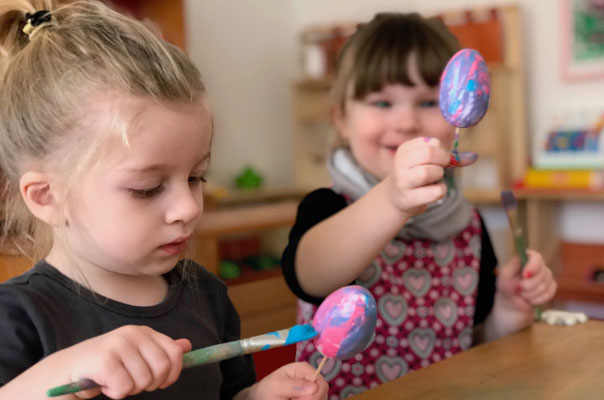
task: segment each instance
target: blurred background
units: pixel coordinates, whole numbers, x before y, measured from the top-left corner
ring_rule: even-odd
[[[479,152],[480,163],[460,171],[466,197],[482,210],[500,261],[513,256],[512,236],[499,198],[500,190],[514,190],[529,247],[541,252],[556,275],[560,286],[555,307],[582,311],[595,318],[604,318],[604,133],[604,2],[595,0],[519,0],[512,2],[487,0],[371,0],[124,0],[114,2],[118,9],[158,24],[165,38],[186,50],[203,74],[216,126],[202,228],[191,255],[227,280],[232,297],[242,317],[242,337],[294,324],[295,300],[284,284],[278,264],[300,198],[311,189],[329,184],[324,164],[331,132],[326,99],[338,48],[359,23],[370,20],[376,12],[415,12],[442,18],[465,46],[478,49],[487,60],[492,82],[491,107],[480,125],[461,131],[460,148]],[[0,277],[4,279],[31,265],[31,261],[15,262],[10,249],[4,249]]]

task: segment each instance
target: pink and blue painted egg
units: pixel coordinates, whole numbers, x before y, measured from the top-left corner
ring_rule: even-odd
[[[439,104],[442,115],[449,123],[457,127],[466,127],[477,124],[484,116],[488,108],[490,97],[490,81],[486,63],[480,53],[472,49],[461,49],[451,58],[444,70],[440,81]]]
[[[351,285],[339,289],[328,295],[318,308],[313,318],[312,326],[319,334],[314,340],[315,346],[324,356],[342,360],[350,358],[367,347],[371,342],[374,336],[377,319],[377,309],[375,300],[371,293],[364,287],[356,285]]]

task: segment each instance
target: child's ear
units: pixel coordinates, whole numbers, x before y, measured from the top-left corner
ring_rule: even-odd
[[[28,209],[39,219],[52,226],[55,226],[61,223],[60,211],[59,206],[53,193],[53,186],[49,175],[45,173],[37,171],[28,171],[21,176],[19,184],[21,194]]]

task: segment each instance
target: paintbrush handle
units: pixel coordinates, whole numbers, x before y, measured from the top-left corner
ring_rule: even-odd
[[[225,343],[215,345],[186,353],[183,357],[183,368],[197,366],[220,361],[255,352],[285,345],[288,336],[289,328],[269,334],[265,334],[253,337]]]
[[[183,356],[183,368],[187,368],[220,361],[255,352],[292,344],[315,337],[318,333],[309,325],[297,325],[291,328],[281,330],[253,337],[215,345],[185,353]],[[47,397],[53,397],[75,393],[80,391],[101,387],[97,383],[89,379],[82,379],[82,380],[53,388],[47,391]]]
[[[521,264],[521,271],[527,263],[528,261],[527,249],[526,244],[523,233],[521,228],[516,228],[514,231],[514,239],[516,250],[520,258]]]

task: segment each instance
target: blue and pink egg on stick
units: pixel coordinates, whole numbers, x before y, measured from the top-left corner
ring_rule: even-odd
[[[312,327],[320,334],[314,338],[315,347],[324,357],[317,369],[315,379],[328,358],[332,358],[342,360],[350,358],[367,347],[371,342],[374,336],[377,319],[377,309],[375,300],[371,293],[364,287],[356,285],[351,285],[340,288],[327,296],[318,308],[313,318]]]
[[[464,128],[477,124],[484,116],[489,106],[490,94],[490,79],[486,63],[482,56],[475,50],[466,48],[455,53],[446,66],[441,77],[440,83],[439,102],[441,113],[447,122],[456,127],[453,154],[456,159],[451,161],[451,166],[457,166],[464,163],[464,158],[471,157],[476,158],[475,153],[458,153],[459,128]]]

